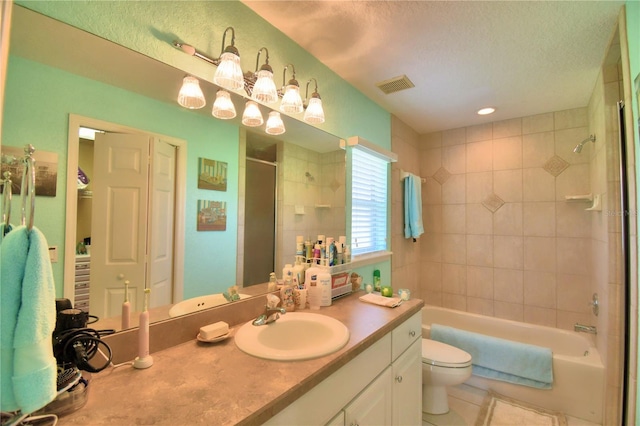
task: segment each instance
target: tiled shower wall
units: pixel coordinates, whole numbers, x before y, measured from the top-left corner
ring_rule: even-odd
[[[286,142],[278,145],[278,217],[277,221],[279,249],[276,258],[276,274],[280,277],[282,268],[287,263],[295,263],[296,236],[301,235],[306,239],[316,240],[319,233],[337,240],[340,235],[346,235],[345,190],[346,171],[345,166],[345,151],[341,149],[327,153],[318,153]]]
[[[565,197],[591,193],[589,163],[592,143],[586,144],[581,154],[574,153],[572,148],[589,136],[587,108],[579,108],[490,123],[420,136],[420,175],[426,179],[423,189],[423,214],[425,234],[421,240],[419,280],[422,296],[427,303],[491,316],[568,329],[572,329],[575,322],[589,322],[591,244],[591,212],[584,210],[592,205],[587,201],[565,202]]]

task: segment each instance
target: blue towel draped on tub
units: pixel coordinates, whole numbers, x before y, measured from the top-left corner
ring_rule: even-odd
[[[431,324],[430,338],[461,349],[467,352],[472,356],[473,374],[479,376],[541,389],[552,389],[553,378],[552,367],[552,353],[550,349],[471,332],[437,324]]]
[[[48,251],[48,244],[43,234],[35,226],[29,231],[23,226],[19,226],[5,236],[0,247],[0,294],[2,302],[0,310],[0,399],[2,411],[14,411],[21,410],[23,414],[28,414],[46,405],[56,397],[56,380],[57,376],[56,363],[52,347],[52,335],[56,320],[55,301],[55,286]]]
[[[422,216],[421,185],[421,178],[412,174],[408,174],[404,181],[404,224],[405,222],[404,232],[405,238],[410,238],[417,239],[424,231]]]

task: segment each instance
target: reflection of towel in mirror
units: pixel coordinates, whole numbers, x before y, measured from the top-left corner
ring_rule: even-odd
[[[0,257],[0,294],[2,301],[0,312],[0,374],[1,410],[6,411],[14,411],[20,409],[24,414],[28,414],[46,405],[56,397],[56,361],[53,355],[52,338],[56,318],[55,303],[55,287],[48,250],[48,244],[43,234],[35,226],[30,232],[22,225],[9,233],[2,242]]]
[[[424,233],[422,217],[421,184],[421,178],[412,174],[409,174],[404,180],[404,232],[405,238],[413,238],[414,240]]]

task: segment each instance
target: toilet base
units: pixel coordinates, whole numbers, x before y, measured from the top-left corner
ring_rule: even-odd
[[[435,386],[423,385],[423,392],[422,411],[429,414],[433,414],[437,415],[441,414],[445,414],[449,412],[448,398],[446,386]]]

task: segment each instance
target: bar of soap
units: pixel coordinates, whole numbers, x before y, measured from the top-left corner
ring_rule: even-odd
[[[199,334],[200,338],[204,340],[211,340],[226,334],[229,332],[229,324],[223,321],[218,322],[214,323],[201,327]]]

